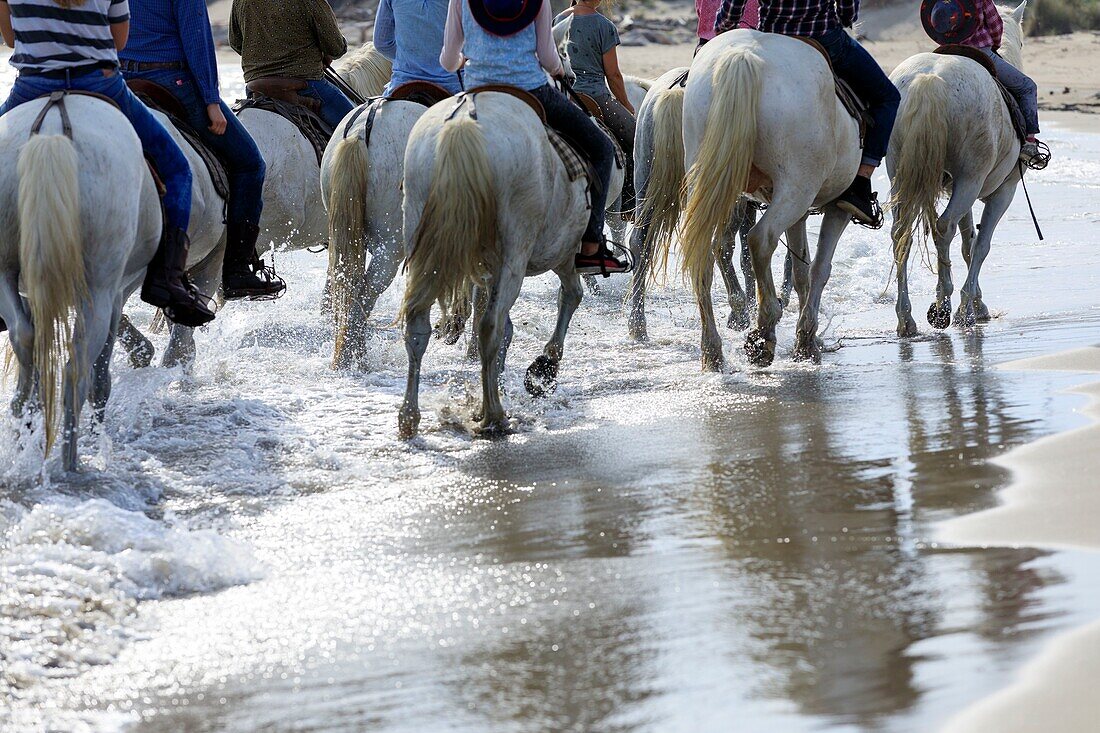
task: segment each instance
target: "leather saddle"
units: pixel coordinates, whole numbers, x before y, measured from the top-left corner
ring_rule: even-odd
[[[1017,100],[998,78],[995,65],[988,56],[976,48],[959,44],[946,44],[935,49],[934,53],[945,55],[961,56],[977,62],[988,71],[998,88],[1009,112],[1009,116],[1017,136],[1021,142],[1026,141],[1026,125],[1022,111]]]
[[[250,96],[257,95],[266,97],[306,108],[315,114],[319,114],[321,109],[321,100],[299,94],[308,87],[307,80],[290,77],[276,77],[272,76],[253,80],[246,84],[246,91]]]
[[[831,60],[824,46],[816,39],[800,36],[791,36],[806,43],[820,52],[825,60],[830,70],[833,74],[837,97],[848,112],[857,122],[859,126],[859,133],[861,148],[865,138],[867,129],[874,124],[867,111],[867,105],[852,88],[849,84],[838,76],[832,66]]]
[[[214,151],[204,143],[198,133],[185,121],[188,115],[181,102],[168,90],[162,86],[148,79],[126,79],[127,87],[148,106],[164,114],[170,121],[180,134],[196,152],[202,160],[208,171],[217,194],[227,203],[229,196],[228,178],[226,165]],[[150,160],[150,165],[153,169],[155,178],[159,181],[159,176]]]
[[[319,115],[321,104],[320,100],[301,95],[301,91],[307,88],[307,81],[303,79],[284,77],[266,77],[246,83],[247,98],[236,102],[232,110],[239,115],[243,110],[251,108],[274,113],[283,117],[293,124],[313,148],[319,166],[323,157],[324,151],[334,131]]]
[[[448,90],[432,82],[416,80],[404,83],[395,88],[387,98],[393,101],[407,101],[417,103],[429,107],[452,96]]]

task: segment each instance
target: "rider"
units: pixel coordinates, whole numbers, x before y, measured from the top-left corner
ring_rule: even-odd
[[[695,0],[695,4],[698,20],[697,34],[698,40],[696,51],[715,37],[715,21],[721,5],[721,0]],[[743,9],[739,23],[737,27],[756,29],[759,23],[759,0],[747,0]]]
[[[227,239],[223,265],[222,288],[226,299],[278,296],[286,286],[255,254],[262,203],[265,163],[254,141],[219,95],[216,56],[205,2],[201,0],[129,0],[134,11],[130,40],[120,54],[123,73],[129,79],[145,79],[159,84],[178,100],[186,112],[185,120],[226,165],[229,191],[226,216]]]
[[[621,145],[627,161],[622,194],[622,210],[630,213],[634,207],[635,194],[633,182],[633,154],[636,123],[636,112],[627,95],[623,76],[619,68],[616,48],[620,43],[617,27],[597,10],[603,0],[575,0],[573,6],[557,16],[554,21],[555,38],[563,35],[566,54],[576,78],[574,89],[591,97],[599,107],[604,121]]]
[[[334,85],[324,78],[324,71],[331,61],[344,55],[347,50],[347,44],[340,31],[336,18],[326,0],[234,0],[230,16],[229,44],[240,55],[246,83],[269,77],[289,77],[306,81],[307,88],[298,93],[321,101],[320,117],[333,129],[354,107],[353,103]]]
[[[971,16],[977,19],[973,32],[961,40],[949,40],[954,43],[977,48],[992,61],[998,79],[1017,100],[1024,117],[1026,139],[1021,148],[1020,159],[1027,163],[1039,154],[1039,142],[1036,135],[1040,132],[1038,120],[1037,85],[1030,77],[1003,59],[997,52],[1001,44],[1003,29],[1003,21],[993,0],[977,0]],[[931,7],[929,21],[933,31],[946,32],[953,30],[961,9],[958,4],[949,1],[936,3]],[[933,39],[942,42],[939,38]]]
[[[7,45],[15,49],[9,62],[20,71],[9,96],[0,109],[0,116],[17,106],[58,90],[77,90],[97,93],[112,99],[134,127],[146,154],[155,162],[167,190],[163,203],[166,219],[160,244],[147,269],[141,295],[145,301],[162,308],[171,319],[193,327],[212,321],[214,314],[186,278],[185,267],[189,243],[186,232],[190,215],[192,180],[188,161],[167,130],[127,88],[118,72],[118,50],[125,46],[129,30],[129,8],[127,0],[70,0],[63,4],[57,0],[7,0],[0,3],[0,30]]]
[[[439,57],[443,42],[449,0],[381,0],[377,13],[373,36],[374,47],[393,64],[391,79],[382,92],[387,97],[399,86],[410,81],[427,81],[440,86],[455,95],[462,91],[460,75],[446,71],[440,64]]]
[[[759,30],[793,36],[807,37],[817,40],[826,49],[835,73],[848,83],[866,104],[873,123],[867,131],[861,163],[854,181],[836,202],[837,206],[863,224],[874,224],[877,220],[870,177],[885,155],[900,100],[899,92],[875,60],[845,29],[853,25],[858,17],[859,0],[760,0],[760,15]],[[715,24],[716,34],[736,27],[742,16],[745,0],[724,0]]]
[[[552,34],[550,0],[450,0],[444,46],[439,59],[443,68],[455,72],[465,64],[466,89],[492,84],[512,85],[528,91],[543,104],[548,124],[582,147],[598,172],[598,185],[592,186],[590,216],[575,263],[577,272],[584,274],[624,272],[629,268],[613,256],[607,248],[603,232],[606,198],[614,157],[613,144],[588,116],[549,83],[543,69],[556,79],[564,79],[566,72],[555,47]]]

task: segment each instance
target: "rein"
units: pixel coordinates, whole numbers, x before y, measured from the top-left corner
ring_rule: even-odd
[[[325,67],[323,72],[326,79],[335,86],[353,102],[357,105],[365,104],[367,100],[364,98],[354,89],[337,73],[332,69],[331,65]]]
[[[1020,172],[1020,182],[1025,194],[1025,197],[1034,226],[1039,240],[1042,241],[1044,240],[1027,188],[1024,175],[1025,169],[1023,161],[1018,161],[1017,165]]]

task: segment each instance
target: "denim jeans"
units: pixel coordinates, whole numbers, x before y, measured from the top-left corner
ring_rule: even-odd
[[[307,88],[298,93],[301,95],[315,98],[321,101],[320,117],[329,125],[334,128],[339,125],[341,121],[355,106],[338,88],[326,79],[309,80]]]
[[[862,163],[877,166],[885,155],[900,102],[900,93],[876,61],[860,44],[841,28],[836,28],[816,38],[825,47],[835,71],[860,97],[868,106],[868,111],[873,123],[866,135]]]
[[[188,71],[159,69],[146,71],[125,71],[125,77],[146,79],[164,87],[180,101],[187,113],[186,122],[196,131],[204,143],[210,147],[226,165],[229,191],[226,216],[229,224],[259,224],[262,210],[262,192],[266,169],[265,163],[253,139],[243,125],[224,102],[220,101],[221,110],[227,121],[225,133],[219,136],[209,130],[210,121],[204,104]]]
[[[617,98],[610,94],[595,99],[603,115],[603,120],[622,148],[626,159],[625,174],[622,193],[623,197],[623,206],[628,211],[632,210],[634,203],[634,142],[636,130],[636,119]]]
[[[990,58],[996,68],[998,78],[1002,83],[1016,99],[1019,104],[1025,120],[1026,134],[1033,135],[1040,133],[1038,120],[1037,97],[1037,86],[1032,79],[998,55],[990,48],[986,47],[979,49]]]
[[[568,100],[564,94],[549,84],[529,91],[543,104],[549,126],[577,144],[594,165],[599,177],[598,185],[592,187],[590,219],[581,241],[588,242],[602,241],[605,218],[606,197],[610,182],[611,168],[614,163],[614,149],[610,140],[580,108]]]
[[[113,99],[133,126],[141,142],[145,154],[153,160],[167,189],[164,206],[168,225],[187,231],[191,207],[192,181],[191,169],[185,156],[169,133],[137,97],[129,91],[118,72],[97,70],[68,80],[29,75],[19,75],[8,98],[0,108],[0,116],[22,104],[61,89],[71,89],[97,93]]]

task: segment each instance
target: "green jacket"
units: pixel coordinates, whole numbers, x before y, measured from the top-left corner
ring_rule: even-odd
[[[337,59],[347,51],[347,44],[341,33],[334,14],[326,0],[233,0],[230,22],[229,37],[230,46],[242,56],[242,65],[246,81],[273,76],[283,76],[307,79],[322,79],[326,59]]]

